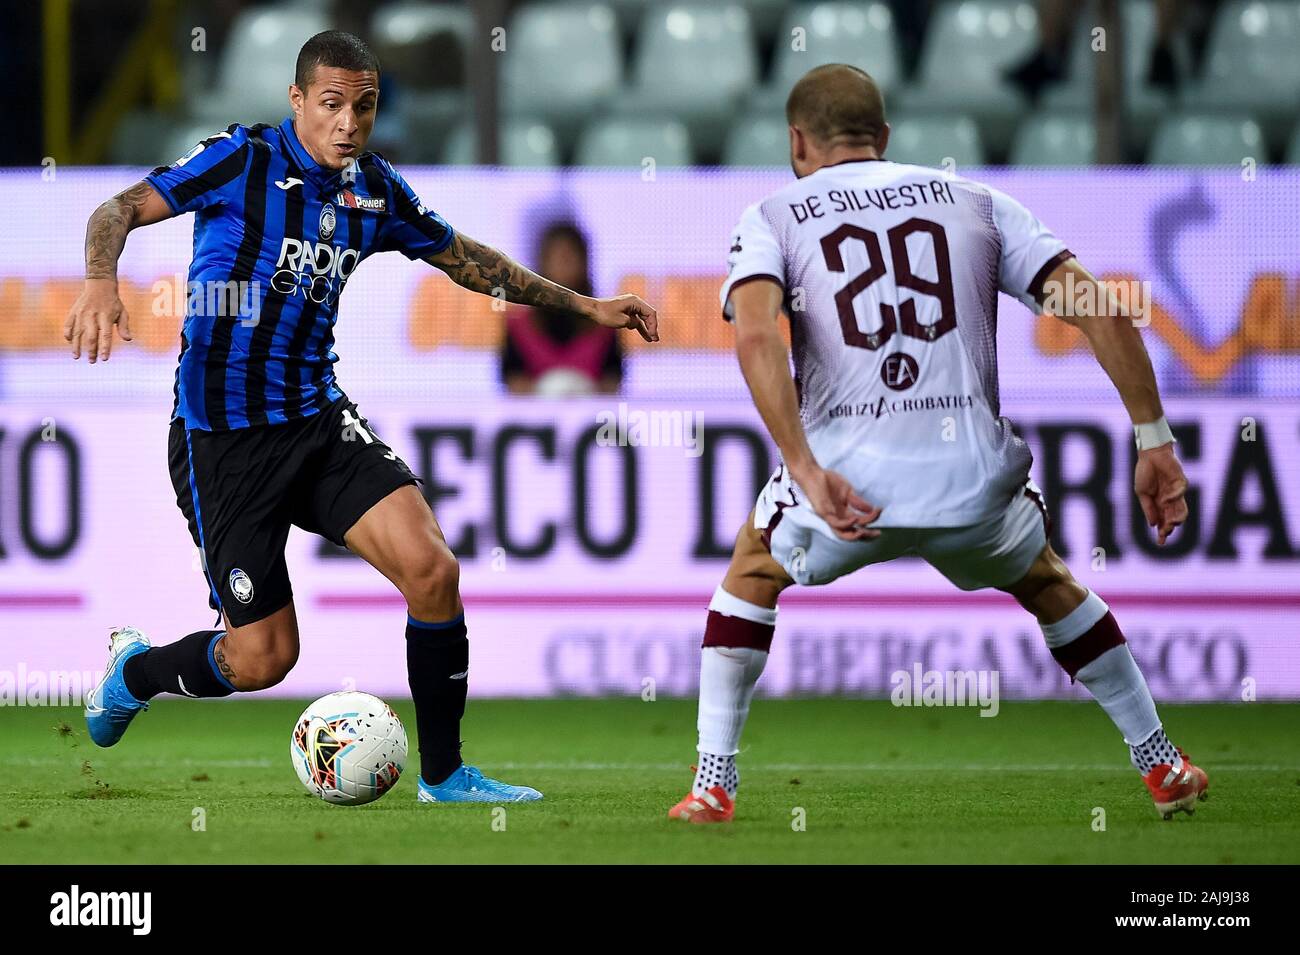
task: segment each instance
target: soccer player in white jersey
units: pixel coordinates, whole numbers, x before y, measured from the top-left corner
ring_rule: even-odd
[[[757,408],[780,451],[781,463],[738,536],[729,568],[710,604],[702,651],[698,720],[699,762],[693,788],[668,815],[693,822],[725,822],[733,818],[738,780],[735,760],[749,706],[773,639],[779,593],[791,584],[822,585],[866,566],[909,554],[921,556],[963,591],[994,587],[1012,595],[1038,621],[1050,653],[1071,678],[1086,686],[1118,728],[1162,816],[1194,809],[1208,779],[1165,735],[1148,688],[1105,601],[1074,578],[1049,544],[1043,499],[1029,477],[1031,453],[999,411],[995,340],[997,292],[1008,293],[1037,311],[1049,290],[1074,282],[1076,300],[1104,303],[1090,315],[1059,314],[1085,334],[1134,422],[1139,452],[1134,489],[1160,544],[1186,519],[1185,481],[1140,332],[1061,242],[1015,199],[976,182],[885,159],[889,133],[880,92],[866,72],[831,64],[812,70],[795,85],[786,104],[795,181],[744,211],[731,244],[730,271],[721,293],[724,315],[735,324],[738,359]],[[778,323],[783,304],[790,316],[795,376]]]

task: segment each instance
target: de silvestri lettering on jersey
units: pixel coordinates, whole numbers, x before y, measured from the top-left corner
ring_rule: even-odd
[[[725,318],[732,319],[730,292],[744,282],[765,278],[781,284],[791,322],[792,350],[801,417],[818,464],[844,473],[863,497],[884,510],[875,527],[947,527],[974,524],[1000,513],[1027,478],[1032,454],[1000,414],[995,343],[997,294],[1000,289],[1034,309],[1049,273],[1072,253],[1018,201],[990,187],[921,167],[874,160],[829,165],[745,209],[731,241],[728,276],[720,292]]]
[[[291,116],[277,127],[233,125],[201,143],[170,166],[157,168],[146,177],[175,213],[194,212],[194,243],[173,413],[191,429],[222,430],[279,423],[313,414],[341,396],[334,374],[333,330],[341,291],[360,261],[377,252],[400,251],[412,260],[439,252],[451,242],[453,230],[439,215],[426,209],[398,172],[380,154],[365,152],[340,172],[318,166],[297,138]]]

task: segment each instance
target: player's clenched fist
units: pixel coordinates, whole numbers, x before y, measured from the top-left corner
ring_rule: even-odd
[[[881,509],[860,497],[846,478],[836,472],[818,467],[812,467],[797,473],[793,468],[791,474],[802,490],[813,509],[842,540],[869,540],[880,536],[880,531],[869,527],[882,513]]]
[[[598,324],[613,328],[628,328],[636,330],[646,342],[657,342],[659,338],[657,327],[657,311],[637,296],[632,294],[624,294],[608,299],[596,299],[594,311],[591,317]]]
[[[71,343],[73,360],[79,359],[84,348],[90,363],[95,363],[98,357],[109,360],[112,344],[112,331],[115,324],[123,341],[132,341],[128,315],[119,297],[116,282],[110,279],[86,279],[82,292],[72,307],[64,325],[63,332],[65,340]]]
[[[1162,546],[1174,529],[1187,521],[1188,507],[1184,497],[1188,483],[1181,465],[1173,451],[1173,443],[1139,452],[1135,473],[1135,490],[1148,525],[1157,528],[1158,542]]]

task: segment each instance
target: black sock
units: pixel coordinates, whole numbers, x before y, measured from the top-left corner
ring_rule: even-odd
[[[193,633],[171,644],[151,648],[129,659],[124,667],[123,676],[128,691],[138,700],[144,702],[163,692],[192,697],[205,698],[226,697],[236,689],[218,673],[212,658],[212,646],[226,631],[207,630]]]
[[[464,714],[467,691],[468,651],[467,633],[463,612],[451,620],[435,623],[420,622],[409,616],[406,630],[408,677],[415,707],[422,779],[429,785],[440,784],[461,765],[460,744],[460,721]]]

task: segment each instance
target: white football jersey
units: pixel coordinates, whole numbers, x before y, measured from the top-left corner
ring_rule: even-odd
[[[1050,272],[1072,253],[1019,202],[990,187],[924,167],[881,161],[856,161],[825,167],[746,209],[732,238],[728,277],[720,293],[725,317],[731,319],[730,291],[747,280],[769,278],[781,284],[791,322],[792,350],[802,420],[818,464],[844,474],[866,500],[884,509],[875,527],[957,527],[981,522],[1000,512],[1027,479],[1032,454],[1000,415],[995,342],[997,291],[1007,292],[1034,309]]]

